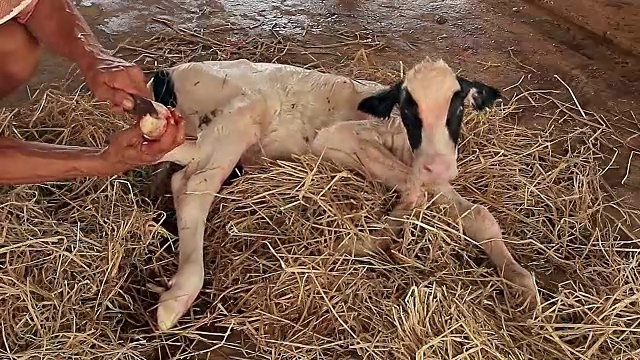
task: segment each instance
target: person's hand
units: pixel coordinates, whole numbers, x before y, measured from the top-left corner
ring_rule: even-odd
[[[153,164],[162,158],[166,153],[183,144],[185,140],[184,125],[184,119],[172,110],[170,110],[173,118],[168,120],[166,131],[160,139],[153,141],[146,140],[137,123],[128,129],[119,132],[113,135],[110,140],[109,146],[103,151],[102,155],[108,166],[121,172],[129,170],[140,166]]]
[[[111,110],[115,112],[121,112],[133,109],[134,100],[129,94],[136,94],[148,98],[152,97],[146,86],[143,72],[135,65],[124,60],[110,55],[102,54],[97,59],[84,66],[82,70],[88,86],[98,100],[109,101],[112,106]]]

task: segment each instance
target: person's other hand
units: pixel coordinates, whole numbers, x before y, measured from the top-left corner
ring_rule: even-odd
[[[84,67],[83,72],[88,86],[98,100],[109,101],[112,106],[111,110],[115,112],[121,112],[131,110],[133,107],[134,101],[130,94],[136,94],[148,98],[152,97],[146,86],[143,73],[139,67],[122,59],[109,55],[100,55],[98,60],[92,62]]]
[[[111,137],[109,146],[103,151],[102,155],[109,167],[121,171],[126,171],[140,166],[153,164],[162,158],[165,154],[184,143],[185,139],[184,126],[184,119],[172,110],[171,111],[173,121],[168,121],[166,131],[160,139],[154,141],[150,141],[145,138],[137,123],[131,127],[115,134]]]

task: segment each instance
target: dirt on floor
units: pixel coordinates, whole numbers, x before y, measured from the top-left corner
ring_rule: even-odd
[[[526,0],[531,3],[537,4],[541,7],[547,9],[550,13],[576,25],[591,33],[594,38],[599,38],[604,42],[611,42],[626,52],[639,56],[640,50],[637,45],[640,41],[640,35],[637,22],[640,17],[640,4],[632,0],[584,0],[562,1],[538,0]]]

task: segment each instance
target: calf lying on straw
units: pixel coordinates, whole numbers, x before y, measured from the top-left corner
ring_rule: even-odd
[[[479,82],[472,82],[456,76],[445,62],[426,59],[407,72],[406,79],[390,88],[373,82],[352,80],[348,78],[281,64],[253,63],[246,60],[187,63],[157,72],[147,86],[153,91],[155,101],[176,108],[187,120],[187,135],[198,135],[198,141],[186,143],[161,159],[185,166],[171,177],[171,186],[178,220],[179,250],[179,269],[170,282],[170,289],[161,296],[157,315],[160,329],[170,329],[190,307],[204,284],[203,241],[206,219],[215,194],[237,164],[245,166],[255,164],[262,158],[285,159],[294,154],[312,153],[364,172],[401,192],[401,200],[394,211],[404,211],[426,204],[425,191],[438,194],[433,203],[451,205],[450,216],[457,221],[459,214],[467,213],[461,220],[465,234],[482,246],[504,278],[520,286],[528,297],[535,294],[536,288],[531,275],[514,260],[502,240],[501,228],[485,207],[474,205],[457,194],[449,183],[457,176],[456,149],[465,102],[479,111],[493,104],[499,95],[498,90]],[[396,104],[400,111],[400,118],[390,115]]]

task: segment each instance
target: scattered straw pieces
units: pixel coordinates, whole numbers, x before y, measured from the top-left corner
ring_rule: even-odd
[[[637,213],[611,200],[602,189],[598,162],[602,160],[600,138],[587,128],[564,136],[553,129],[525,130],[507,120],[522,108],[512,105],[467,117],[460,152],[460,176],[455,185],[466,198],[488,207],[497,218],[516,258],[538,277],[542,304],[533,314],[517,310],[504,295],[506,287],[480,248],[462,239],[455,224],[448,223],[435,208],[414,212],[392,260],[382,255],[357,257],[335,251],[342,241],[362,241],[378,227],[395,198],[387,189],[347,170],[306,157],[247,170],[244,176],[222,191],[213,209],[206,235],[206,284],[193,308],[172,332],[155,333],[155,307],[161,290],[176,270],[176,238],[156,225],[165,210],[140,195],[150,174],[144,169],[110,179],[89,179],[32,186],[4,187],[0,195],[0,265],[0,357],[10,359],[151,359],[180,358],[325,359],[632,359],[640,356],[640,286],[638,244],[622,228],[626,221],[612,221],[607,209],[614,207],[628,220]],[[71,144],[103,144],[109,133],[125,126],[125,119],[115,118],[86,97],[50,92],[30,108],[0,113],[3,133],[28,139]],[[194,52],[216,54],[236,48],[220,46],[214,53],[206,37],[182,35],[169,46],[146,48],[145,56],[155,56],[158,63],[175,62]],[[268,45],[248,40],[242,46],[257,54]],[[374,81],[388,78],[394,74],[379,72],[366,77]],[[263,56],[281,56],[284,47]],[[347,73],[346,62],[336,66]]]

